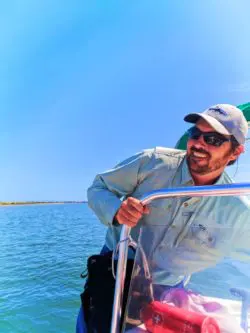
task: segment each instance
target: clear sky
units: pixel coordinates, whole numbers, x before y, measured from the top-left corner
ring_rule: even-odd
[[[218,103],[241,104],[250,101],[250,22],[249,18],[250,0],[217,0],[201,1],[197,0],[155,1],[140,0],[134,1],[30,0],[1,2],[0,9],[0,98],[1,102],[0,135],[1,150],[0,167],[0,200],[86,200],[86,189],[91,183],[96,173],[110,168],[123,159],[143,149],[158,146],[173,147],[188,125],[182,120],[185,114],[192,111],[201,111],[211,105]],[[250,148],[239,162],[238,180],[249,181]],[[231,172],[237,171],[233,165]]]

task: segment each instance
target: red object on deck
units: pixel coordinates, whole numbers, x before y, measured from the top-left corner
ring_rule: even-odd
[[[213,318],[194,312],[193,312],[167,304],[162,303],[157,301],[154,301],[142,309],[141,314],[141,318],[145,325],[147,330],[152,333],[207,333],[220,333],[219,327],[217,323]]]

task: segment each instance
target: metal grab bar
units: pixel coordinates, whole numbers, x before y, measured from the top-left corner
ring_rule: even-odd
[[[213,185],[199,186],[195,186],[175,188],[156,190],[147,193],[140,199],[142,204],[145,205],[156,199],[161,199],[171,197],[191,197],[224,196],[238,196],[243,195],[250,194],[250,183],[235,183],[233,184]],[[120,240],[120,244],[118,258],[118,263],[116,275],[116,280],[114,297],[112,318],[111,327],[111,333],[120,333],[119,331],[121,314],[121,307],[123,296],[123,292],[124,284],[126,273],[126,266],[128,251],[128,241],[124,241],[128,238],[131,228],[127,226],[123,226],[121,231]]]

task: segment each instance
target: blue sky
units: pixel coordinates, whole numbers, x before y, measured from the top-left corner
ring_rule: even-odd
[[[211,105],[218,103],[241,104],[250,101],[250,23],[248,15],[250,11],[250,1],[244,1],[146,1],[63,1],[37,1],[12,1],[0,5],[0,98],[1,102],[0,139],[1,144],[0,183],[0,200],[86,200],[86,189],[91,183],[96,173],[110,168],[123,159],[143,149],[158,146],[172,147],[188,126],[183,120],[184,115],[191,111],[201,111]],[[249,147],[241,159],[236,179],[248,181]],[[235,173],[237,167],[231,167],[231,173]]]

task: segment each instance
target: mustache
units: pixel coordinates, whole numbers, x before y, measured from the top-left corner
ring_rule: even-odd
[[[210,153],[201,148],[199,148],[191,147],[190,149],[191,153],[194,152],[205,154],[209,157],[211,157]]]

